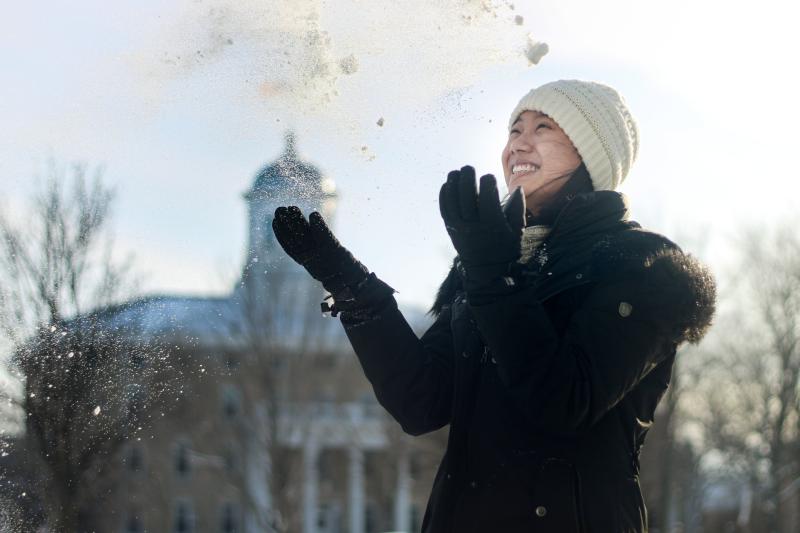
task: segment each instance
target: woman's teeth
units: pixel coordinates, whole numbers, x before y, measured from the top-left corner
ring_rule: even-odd
[[[535,165],[529,164],[519,164],[512,167],[512,173],[517,174],[532,171],[539,169]]]

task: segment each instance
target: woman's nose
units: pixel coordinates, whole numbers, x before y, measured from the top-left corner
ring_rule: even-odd
[[[509,146],[511,153],[531,151],[532,146],[528,139],[524,135],[520,135],[513,139]]]

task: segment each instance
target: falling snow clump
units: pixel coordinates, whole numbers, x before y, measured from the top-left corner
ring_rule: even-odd
[[[549,49],[547,43],[536,41],[529,35],[529,42],[525,54],[531,64],[538,64],[541,59],[548,53]]]
[[[514,22],[518,25],[522,26],[524,22],[524,18],[520,15],[516,15],[514,19]]]
[[[350,55],[343,58],[339,62],[340,69],[343,74],[349,75],[353,74],[358,71],[359,64],[357,59],[354,54],[350,54]]]
[[[376,123],[379,127],[382,127],[384,124],[384,118],[382,117],[380,117]]]

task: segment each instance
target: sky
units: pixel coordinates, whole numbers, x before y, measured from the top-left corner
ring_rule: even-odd
[[[243,197],[258,170],[281,154],[284,131],[294,129],[299,152],[335,182],[341,199],[334,224],[340,241],[397,291],[400,302],[428,307],[454,253],[438,213],[438,191],[449,170],[471,163],[479,172],[501,175],[500,154],[506,140],[508,115],[527,90],[554,79],[571,78],[600,81],[616,88],[625,97],[641,131],[639,157],[621,190],[630,197],[636,220],[666,234],[722,272],[735,254],[735,237],[747,224],[778,224],[794,215],[800,186],[795,164],[798,80],[795,64],[797,8],[790,2],[642,1],[439,1],[333,0],[255,1],[199,0],[168,2],[142,0],[135,2],[8,2],[2,6],[0,37],[0,207],[23,223],[25,203],[51,158],[63,164],[79,160],[104,169],[106,181],[117,189],[113,226],[120,255],[133,251],[148,294],[225,294],[233,285],[245,256],[247,216]],[[550,52],[534,65],[524,54],[530,42],[546,42]]]

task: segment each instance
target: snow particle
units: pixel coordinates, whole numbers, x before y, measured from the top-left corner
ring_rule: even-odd
[[[94,410],[93,409],[93,414],[94,416],[98,416],[100,414],[101,410],[100,406],[96,406]]]
[[[378,121],[375,123],[380,127],[382,127],[384,124],[384,118],[382,117],[380,117]]]
[[[519,25],[523,25],[524,22],[524,18],[520,15],[516,15],[514,19],[515,24]]]

